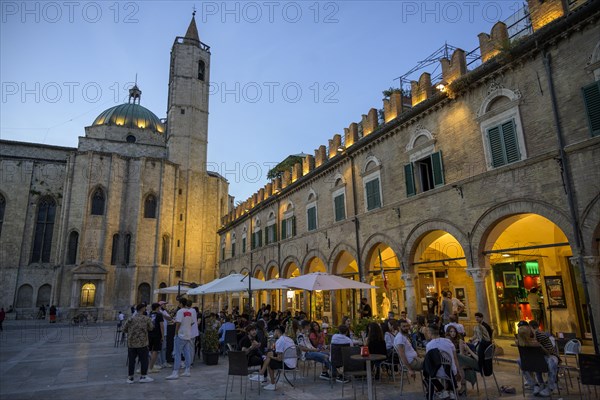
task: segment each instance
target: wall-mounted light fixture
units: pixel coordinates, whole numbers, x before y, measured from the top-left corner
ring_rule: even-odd
[[[395,207],[397,208],[393,208],[393,209],[395,212],[398,218],[402,217],[401,216],[401,211],[399,207]]]
[[[452,187],[455,189],[462,199],[463,197],[464,199],[463,194],[463,189],[461,185],[453,185]]]
[[[436,85],[436,89],[437,89],[441,92],[446,92],[447,90],[448,83],[444,80],[442,80]]]

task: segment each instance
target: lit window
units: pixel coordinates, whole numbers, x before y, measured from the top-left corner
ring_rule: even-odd
[[[411,196],[417,193],[425,192],[437,187],[442,186],[445,184],[441,151],[440,151],[408,164],[404,166],[406,189],[407,196]]]
[[[93,307],[95,304],[95,300],[96,286],[92,283],[87,283],[82,286],[81,290],[80,303],[80,307]]]

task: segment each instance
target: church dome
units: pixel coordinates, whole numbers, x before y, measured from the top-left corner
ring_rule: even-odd
[[[103,112],[96,118],[91,126],[108,125],[122,126],[124,127],[138,129],[149,129],[162,134],[165,132],[165,126],[155,114],[146,108],[138,104],[132,103],[125,103],[108,109]]]

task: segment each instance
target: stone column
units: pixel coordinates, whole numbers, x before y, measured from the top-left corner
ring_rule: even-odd
[[[418,294],[415,288],[414,281],[417,275],[413,273],[402,272],[402,278],[405,282],[406,294],[406,303],[407,315],[412,321],[416,321],[416,317],[419,313],[417,309],[417,303]]]
[[[582,256],[584,272],[587,283],[587,289],[589,297],[589,305],[593,319],[596,335],[600,335],[600,260],[600,256]],[[573,266],[577,266],[579,257],[571,257],[570,260]],[[596,337],[596,342],[598,342],[599,337]]]
[[[490,321],[490,313],[488,303],[488,297],[487,290],[485,282],[486,277],[490,275],[491,269],[487,268],[468,268],[467,272],[473,280],[475,287],[476,291],[476,295],[477,311],[482,313],[485,321]]]

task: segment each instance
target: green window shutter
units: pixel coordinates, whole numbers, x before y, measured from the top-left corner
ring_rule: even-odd
[[[506,164],[506,162],[501,132],[499,126],[488,129],[488,136],[492,167],[498,167]]]
[[[235,257],[235,243],[232,243],[231,250],[231,254],[232,252],[231,256],[234,257]]]
[[[404,166],[405,179],[407,198],[416,194],[416,188],[414,178],[413,168],[413,164],[409,163]]]
[[[344,197],[343,193],[342,195],[339,195],[334,198],[335,214],[335,222],[340,221],[345,219]]]
[[[504,144],[504,149],[506,156],[506,160],[508,164],[515,162],[520,160],[520,155],[517,135],[514,120],[512,120],[505,123],[501,125],[502,131],[502,136]]]
[[[276,223],[273,226],[273,240],[274,242],[278,241],[278,237],[277,230],[278,227]]]
[[[287,220],[285,219],[283,219],[281,225],[281,239],[283,240],[287,238]]]
[[[246,253],[246,238],[244,238],[246,237],[242,238],[242,253]]]
[[[296,236],[296,217],[294,216],[291,217],[292,231],[292,237],[295,236]]]
[[[381,202],[379,190],[379,179],[375,179],[366,183],[365,187],[366,189],[367,210],[370,210],[381,207]]]
[[[443,152],[439,151],[431,155],[433,175],[434,187],[442,186],[445,184],[444,177],[443,165],[442,160],[442,153]]]
[[[316,229],[316,207],[312,207],[307,210],[308,228],[308,230],[311,231]]]
[[[596,136],[600,135],[600,81],[587,86],[582,88],[582,92],[586,109],[588,120],[589,125],[592,136]]]
[[[258,247],[262,247],[263,243],[262,236],[262,232],[260,229],[257,233],[258,241]]]
[[[251,250],[256,248],[256,242],[255,233],[252,233],[251,236]]]

